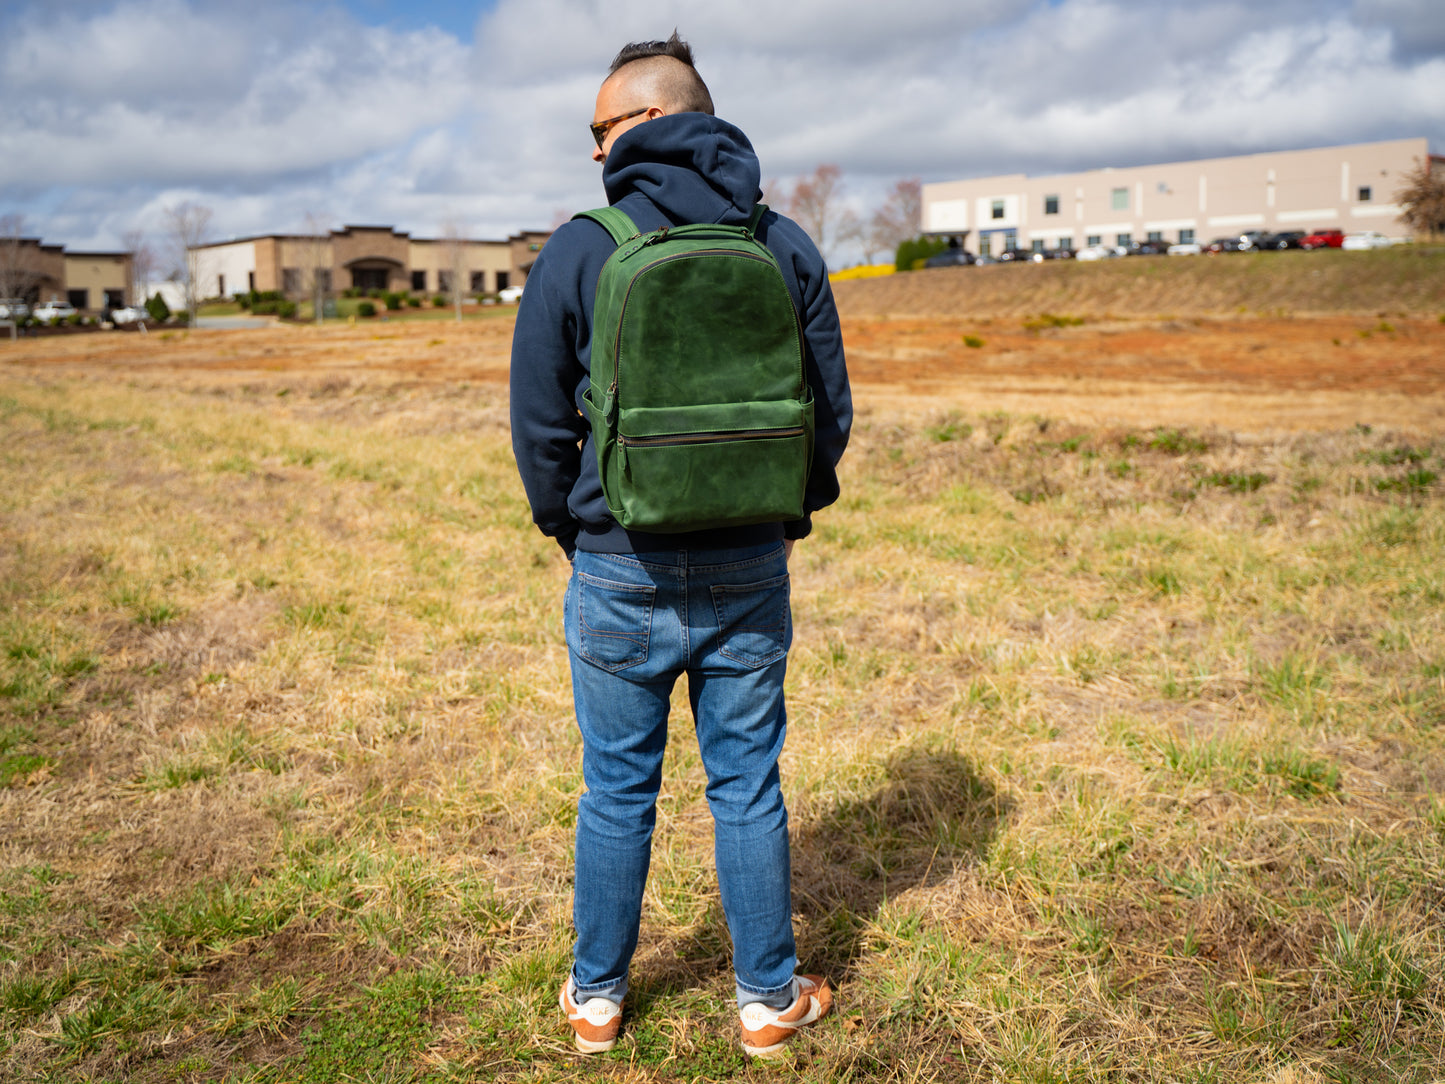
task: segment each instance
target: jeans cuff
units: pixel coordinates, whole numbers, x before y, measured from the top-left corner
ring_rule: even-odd
[[[574,973],[569,972],[568,981],[574,1001],[579,1003],[592,998],[601,997],[621,1006],[628,991],[628,981],[625,975],[618,979],[584,985],[577,983]]]
[[[760,1003],[772,1009],[779,1010],[788,1008],[798,998],[798,988],[795,978],[782,986],[766,990],[759,990],[747,987],[740,982],[736,982],[736,995],[739,1009],[751,1004]]]

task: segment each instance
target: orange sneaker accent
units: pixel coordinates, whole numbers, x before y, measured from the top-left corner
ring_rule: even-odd
[[[812,1024],[828,1014],[832,1006],[832,991],[825,978],[815,975],[797,976],[799,993],[792,1005],[783,1010],[775,1010],[759,1003],[749,1004],[741,1010],[742,1045],[745,1055],[762,1058],[776,1057],[784,1052],[788,1041],[801,1029]]]
[[[575,1047],[582,1053],[595,1053],[609,1051],[615,1046],[620,1026],[622,1007],[610,1000],[598,997],[588,999],[579,1007],[572,996],[570,978],[564,982],[559,995],[559,1004],[574,1032]]]

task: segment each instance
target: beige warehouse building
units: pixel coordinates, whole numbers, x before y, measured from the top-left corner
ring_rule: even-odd
[[[452,274],[460,273],[464,292],[481,294],[521,285],[550,233],[545,231],[524,231],[505,240],[448,240],[416,238],[388,226],[350,226],[316,236],[272,234],[206,244],[193,250],[197,257],[198,297],[225,297],[251,291],[279,291],[294,298],[309,295],[317,276],[325,293],[354,289],[433,294],[450,292]]]
[[[39,238],[18,237],[4,240],[0,260],[0,294],[8,290],[31,306],[54,301],[65,301],[82,312],[95,313],[144,300],[132,297],[132,255],[126,252],[68,252],[63,245],[45,243]]]
[[[1445,168],[1445,158],[1430,155],[1425,138],[1298,150],[1037,177],[1019,174],[928,184],[922,190],[923,232],[960,238],[965,248],[979,255],[997,254],[1007,248],[1080,248],[1091,244],[1126,245],[1134,241],[1203,242],[1252,230],[1373,230],[1398,238],[1407,234],[1394,195],[1420,161]]]

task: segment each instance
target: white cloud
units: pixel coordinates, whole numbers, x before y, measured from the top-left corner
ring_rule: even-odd
[[[467,47],[431,28],[403,33],[367,28],[335,16],[284,5],[220,9],[204,16],[175,0],[133,0],[86,20],[76,15],[19,19],[3,44],[2,82],[12,122],[0,130],[0,185],[11,191],[33,191],[54,186],[150,182],[251,186],[388,148],[456,115],[470,98]]]
[[[1007,172],[1046,172],[1418,135],[1445,151],[1445,11],[1437,0],[927,0],[898,5],[859,0],[738,1],[708,6],[667,0],[499,0],[467,42],[425,25],[426,3],[415,3],[404,26],[367,27],[338,7],[265,0],[253,5],[157,0],[42,5],[37,1],[0,42],[0,90],[9,104],[0,137],[0,189],[29,216],[31,230],[76,245],[115,243],[133,217],[154,223],[163,204],[188,197],[214,207],[217,235],[297,229],[308,212],[432,233],[454,216],[475,236],[501,236],[603,199],[586,124],[606,65],[624,41],[665,37],[676,27],[693,42],[720,113],[750,133],[768,178],[790,179],[826,161],[842,165],[849,195],[863,211],[897,178],[918,174],[929,180]]]

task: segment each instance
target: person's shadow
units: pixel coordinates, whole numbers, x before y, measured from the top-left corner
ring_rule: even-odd
[[[794,830],[792,850],[793,905],[797,921],[798,956],[801,970],[826,974],[835,982],[846,981],[863,949],[866,929],[885,901],[913,888],[937,885],[982,856],[1010,805],[978,774],[967,758],[953,751],[906,748],[888,759],[881,783],[866,797],[840,801],[823,809]],[[715,899],[704,919],[689,932],[670,939],[647,964],[645,985],[658,995],[703,984],[718,971],[730,972],[730,941],[720,905]]]

